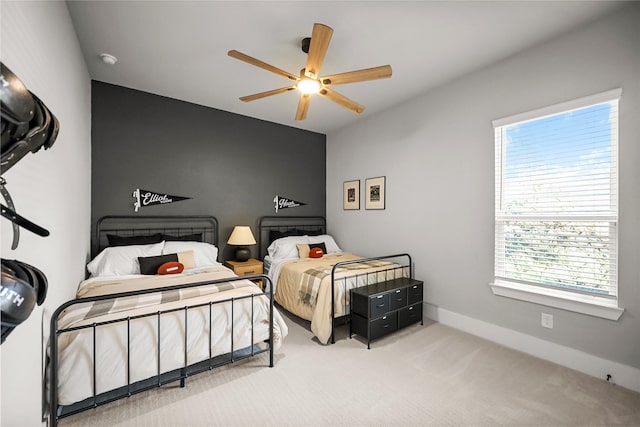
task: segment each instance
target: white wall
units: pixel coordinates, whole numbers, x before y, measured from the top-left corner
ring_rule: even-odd
[[[558,347],[574,350],[610,365],[628,367],[637,378],[626,386],[640,390],[640,182],[640,25],[640,4],[632,2],[622,10],[586,26],[419,96],[412,101],[327,136],[327,213],[329,228],[343,248],[366,255],[407,251],[412,254],[416,267],[416,277],[425,280],[429,313],[446,313],[488,325]],[[617,322],[542,306],[493,295],[488,285],[493,276],[494,212],[494,136],[491,120],[618,87],[624,89],[620,105],[620,187],[619,302],[627,310]],[[342,182],[373,177],[385,175],[387,180],[387,208],[382,211],[342,211]],[[541,311],[554,315],[554,329],[543,329],[540,325]],[[598,374],[597,369],[579,369]]]
[[[48,334],[48,323],[51,313],[61,303],[73,297],[78,283],[83,278],[90,237],[90,159],[91,115],[90,80],[65,3],[60,1],[16,2],[3,0],[0,6],[1,35],[0,58],[22,81],[28,89],[37,95],[60,120],[60,133],[52,148],[29,154],[4,175],[18,212],[51,232],[50,237],[43,238],[22,229],[18,249],[11,250],[12,229],[9,221],[2,219],[2,258],[17,259],[38,267],[46,274],[49,284],[48,296],[43,306],[37,307],[26,321],[15,329],[1,347],[1,414],[0,423],[3,427],[41,425],[43,376],[42,369],[43,350]]]

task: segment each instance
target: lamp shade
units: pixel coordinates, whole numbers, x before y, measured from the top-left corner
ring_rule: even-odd
[[[233,245],[252,245],[256,244],[256,241],[249,226],[235,226],[226,244]]]

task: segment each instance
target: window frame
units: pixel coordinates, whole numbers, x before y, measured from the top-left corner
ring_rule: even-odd
[[[565,291],[558,287],[547,287],[527,284],[494,276],[494,281],[489,284],[494,295],[517,299],[612,320],[618,320],[624,311],[618,304],[618,296],[598,296],[592,293],[584,293]],[[623,90],[619,88],[608,91],[502,118],[493,121],[496,162],[495,190],[494,237],[498,232],[498,222],[504,219],[500,217],[498,207],[501,203],[502,175],[504,168],[504,154],[501,144],[503,128],[517,123],[542,119],[546,117],[607,102],[619,101]],[[612,144],[618,145],[617,125],[611,136]],[[617,259],[611,261],[615,271],[613,275],[617,277],[618,266]],[[615,245],[618,246],[618,227],[615,227]],[[496,246],[498,238],[494,244],[494,256],[497,251]],[[616,212],[619,212],[619,208],[616,200]],[[618,214],[613,220],[617,223]],[[616,170],[620,170],[616,161]],[[617,197],[618,191],[612,192]],[[616,117],[619,124],[619,113]],[[497,271],[494,265],[494,275]]]

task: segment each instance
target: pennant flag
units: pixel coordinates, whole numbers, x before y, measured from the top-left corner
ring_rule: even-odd
[[[300,202],[276,195],[273,201],[275,205],[275,211],[277,215],[279,209],[282,209],[302,206],[307,204],[305,203]]]
[[[137,212],[141,207],[146,206],[161,204],[166,204],[180,201],[190,199],[192,198],[188,197],[176,196],[164,194],[142,189],[136,189],[133,193],[133,198],[135,199],[134,206],[134,211]]]

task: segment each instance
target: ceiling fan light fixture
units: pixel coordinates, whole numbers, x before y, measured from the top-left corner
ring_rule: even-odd
[[[323,97],[356,114],[362,113],[365,107],[333,90],[333,86],[379,79],[391,77],[392,73],[391,65],[387,65],[330,75],[322,75],[320,71],[333,33],[331,27],[318,23],[314,23],[311,37],[302,40],[302,49],[307,54],[307,60],[299,75],[295,75],[291,73],[235,50],[227,51],[229,56],[286,78],[296,82],[292,85],[239,98],[242,102],[248,102],[293,90],[300,91],[298,106],[296,113],[295,120],[305,120],[312,93]]]
[[[296,85],[299,91],[305,94],[311,94],[318,93],[321,88],[321,84],[318,80],[308,79],[303,79]]]

